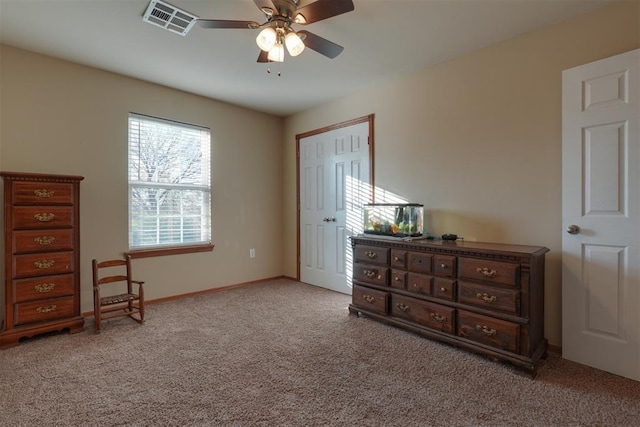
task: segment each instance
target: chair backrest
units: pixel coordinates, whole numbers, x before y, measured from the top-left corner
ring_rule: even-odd
[[[109,283],[122,282],[126,282],[127,284],[128,292],[131,292],[131,257],[126,254],[125,259],[109,260],[98,262],[95,258],[92,262],[93,272],[93,281],[94,287]]]

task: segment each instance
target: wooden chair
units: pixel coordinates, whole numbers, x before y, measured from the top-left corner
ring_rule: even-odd
[[[127,316],[140,323],[144,323],[144,293],[143,286],[144,282],[132,280],[131,275],[131,257],[127,254],[124,259],[110,260],[99,262],[94,258],[92,262],[93,271],[94,315],[96,333],[100,333],[102,321],[118,317]],[[134,284],[138,286],[137,293],[134,292]],[[120,293],[125,289],[126,293]]]

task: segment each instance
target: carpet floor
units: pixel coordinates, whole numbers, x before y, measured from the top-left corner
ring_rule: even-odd
[[[512,366],[367,319],[348,315],[349,296],[283,279],[148,306],[146,325],[139,325],[126,317],[106,322],[101,334],[96,335],[89,320],[83,334],[54,334],[27,340],[16,347],[0,351],[0,426],[439,426],[637,426],[640,422],[640,383],[561,359],[559,355],[552,353],[540,364],[535,381]]]

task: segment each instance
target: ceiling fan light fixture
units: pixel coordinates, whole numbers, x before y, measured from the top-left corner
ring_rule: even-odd
[[[292,57],[298,56],[300,54],[304,51],[305,46],[301,38],[294,31],[290,31],[285,37],[285,42],[287,49],[289,53]]]
[[[275,30],[271,27],[267,27],[262,30],[258,35],[256,39],[256,43],[261,50],[268,52],[270,52],[276,43],[277,39],[277,35]]]
[[[268,59],[269,61],[278,62],[284,62],[284,47],[281,43],[277,43],[269,50]]]

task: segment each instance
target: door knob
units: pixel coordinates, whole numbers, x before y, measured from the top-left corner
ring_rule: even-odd
[[[567,233],[572,234],[574,235],[579,233],[580,231],[580,227],[576,225],[568,225],[566,229]]]

